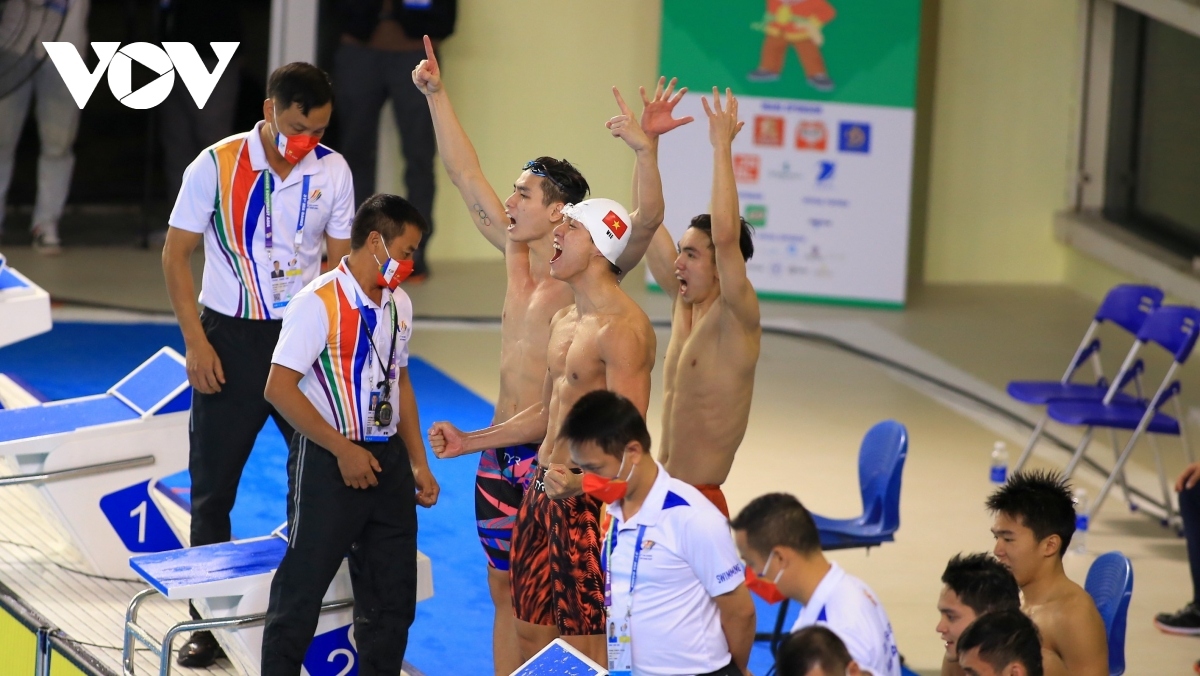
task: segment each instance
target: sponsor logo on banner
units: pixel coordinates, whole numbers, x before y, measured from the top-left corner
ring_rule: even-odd
[[[869,124],[860,122],[841,122],[839,128],[839,151],[843,152],[870,153],[871,128]]]
[[[824,189],[833,188],[836,175],[836,162],[829,160],[823,160],[817,163],[817,171],[815,179],[815,187]]]
[[[766,227],[767,215],[767,209],[766,205],[758,204],[747,204],[744,209],[744,218],[749,225],[758,228]]]
[[[803,120],[797,125],[795,147],[801,150],[808,150],[823,151],[827,149],[827,130],[823,121],[817,120]]]
[[[801,203],[807,206],[839,208],[848,208],[850,203],[846,198],[826,197],[807,195],[801,198]]]
[[[627,224],[614,212],[610,211],[602,220],[612,235],[618,240],[622,238],[628,228]]]
[[[758,183],[760,175],[761,160],[760,156],[752,154],[735,154],[733,158],[733,164],[736,183]]]
[[[785,126],[785,118],[777,116],[761,116],[755,116],[754,131],[754,143],[759,146],[780,147],[784,146]]]
[[[66,42],[43,42],[43,46],[79,108],[83,110],[106,70],[109,87],[115,98],[130,109],[150,109],[162,103],[173,89],[177,72],[198,107],[202,109],[240,44],[236,42],[209,42],[218,60],[212,71],[207,68],[193,45],[183,42],[165,42],[160,46],[144,42],[136,42],[121,46],[119,42],[92,42],[91,46],[100,61],[91,72],[73,44]],[[134,60],[158,75],[155,79],[134,91],[132,84],[132,67]]]
[[[785,161],[778,167],[780,168],[769,171],[769,174],[772,178],[784,180],[798,180],[802,178],[802,174],[799,172],[792,169],[789,162]]]

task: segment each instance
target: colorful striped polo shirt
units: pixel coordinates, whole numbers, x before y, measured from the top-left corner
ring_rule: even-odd
[[[395,361],[398,370],[408,364],[408,342],[411,335],[412,302],[403,290],[383,290],[382,307],[367,297],[349,270],[345,258],[340,265],[317,278],[296,295],[288,307],[271,362],[303,374],[299,387],[325,420],[347,438],[358,441],[380,441],[395,434],[399,412],[397,387],[391,386],[390,401],[396,413],[387,427],[373,426],[373,412],[387,370],[395,326]]]
[[[355,207],[351,173],[342,155],[320,144],[281,179],[269,167],[259,131],[261,121],[254,130],[230,136],[203,151],[187,169],[169,222],[169,226],[204,235],[205,264],[199,302],[207,308],[228,316],[254,320],[281,319],[290,298],[319,274],[322,238],[325,234],[338,239],[349,239]],[[267,247],[266,228],[269,176],[272,247]]]

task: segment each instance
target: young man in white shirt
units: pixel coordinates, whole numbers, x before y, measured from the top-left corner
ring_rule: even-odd
[[[296,62],[277,68],[269,78],[262,120],[252,130],[225,138],[203,151],[187,169],[170,220],[162,256],[167,290],[185,341],[188,378],[193,390],[190,427],[191,547],[230,540],[230,514],[245,463],[268,416],[273,418],[287,442],[294,435],[291,426],[262,396],[288,301],[320,273],[322,240],[334,264],[349,251],[354,189],[349,170],[342,156],[320,143],[333,111],[332,87],[326,74],[311,64]],[[210,632],[196,632],[179,653],[178,664],[190,667],[208,667],[221,653]],[[198,314],[191,264],[192,253],[203,242],[204,254],[203,285],[198,299],[204,310]],[[274,262],[297,260],[273,278]]]
[[[1013,574],[991,555],[984,553],[967,555],[956,555],[948,563],[941,578],[944,585],[937,602],[940,619],[936,629],[944,643],[945,653],[941,672],[942,676],[963,676],[964,672],[959,662],[956,646],[958,638],[967,627],[983,614],[1003,610],[1020,610],[1020,592]]]
[[[415,607],[417,576],[417,504],[428,507],[436,503],[439,487],[428,467],[407,361],[412,318],[412,302],[398,284],[412,272],[412,256],[427,226],[417,209],[398,195],[376,195],[366,200],[354,219],[350,255],[301,291],[288,306],[264,395],[296,429],[289,451],[288,547],[272,582],[262,645],[261,676],[297,676],[318,622],[321,601],[344,557],[349,556],[354,599],[354,632],[360,674],[400,674]]]
[[[571,460],[584,470],[583,491],[608,505],[609,526],[602,547],[606,604],[609,618],[607,644],[610,673],[655,676],[742,676],[747,667],[755,629],[755,608],[744,583],[744,567],[738,557],[724,517],[695,487],[670,477],[651,455],[651,441],[643,418],[633,402],[609,390],[597,390],[580,397],[567,415],[557,437],[569,444]]]
[[[968,627],[959,638],[958,646],[960,662],[967,676],[1043,676],[1043,653],[1038,630],[1033,621],[1019,610],[1005,610],[984,614]]]
[[[879,599],[866,584],[845,572],[836,562],[830,563],[821,551],[818,531],[810,513],[793,495],[772,492],[754,499],[732,521],[736,542],[743,559],[759,578],[773,582],[782,594],[799,602],[803,607],[791,631],[815,624],[827,626],[841,638],[860,667],[874,676],[901,676],[899,655],[890,621]]]

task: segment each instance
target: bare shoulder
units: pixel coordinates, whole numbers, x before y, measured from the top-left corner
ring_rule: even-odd
[[[747,299],[735,299],[727,298],[722,294],[720,302],[722,324],[727,330],[734,331],[749,338],[759,337],[762,333],[761,312],[757,296],[751,289]]]
[[[606,315],[597,333],[597,337],[602,348],[607,352],[610,348],[622,352],[638,350],[653,352],[656,346],[653,327],[647,315],[636,303],[631,302],[629,308],[624,312]]]
[[[1091,595],[1075,582],[1064,579],[1063,584],[1054,598],[1041,605],[1026,610],[1043,634],[1053,634],[1047,638],[1055,639],[1061,634],[1069,634],[1093,630],[1104,631],[1103,623]]]
[[[1083,588],[1073,582],[1069,582],[1055,599],[1028,611],[1042,636],[1043,648],[1055,654],[1065,665],[1069,665],[1071,674],[1088,674],[1106,672],[1107,663],[1105,658],[1107,642],[1105,627],[1092,598]]]
[[[1060,608],[1060,622],[1065,622],[1072,630],[1096,633],[1102,637],[1106,634],[1103,619],[1099,613],[1092,596],[1080,586],[1072,581],[1072,589],[1063,601]]]

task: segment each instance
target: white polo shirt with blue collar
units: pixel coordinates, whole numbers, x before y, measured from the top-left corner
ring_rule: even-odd
[[[713,598],[732,592],[744,583],[745,571],[734,544],[726,518],[695,487],[671,477],[658,462],[658,475],[641,508],[626,522],[619,502],[607,507],[613,520],[602,551],[612,552],[610,561],[606,555],[605,566],[611,566],[612,601],[610,622],[624,623],[635,549],[642,526],[641,551],[632,602],[629,632],[632,645],[632,669],[634,676],[669,676],[703,674],[728,666],[732,658],[722,627],[719,609]]]
[[[900,658],[891,624],[886,612],[875,593],[861,580],[845,572],[836,562],[831,562],[831,568],[818,585],[808,603],[802,609],[791,631],[814,625],[826,626],[844,642],[851,656],[859,666],[874,676],[901,676]]]

